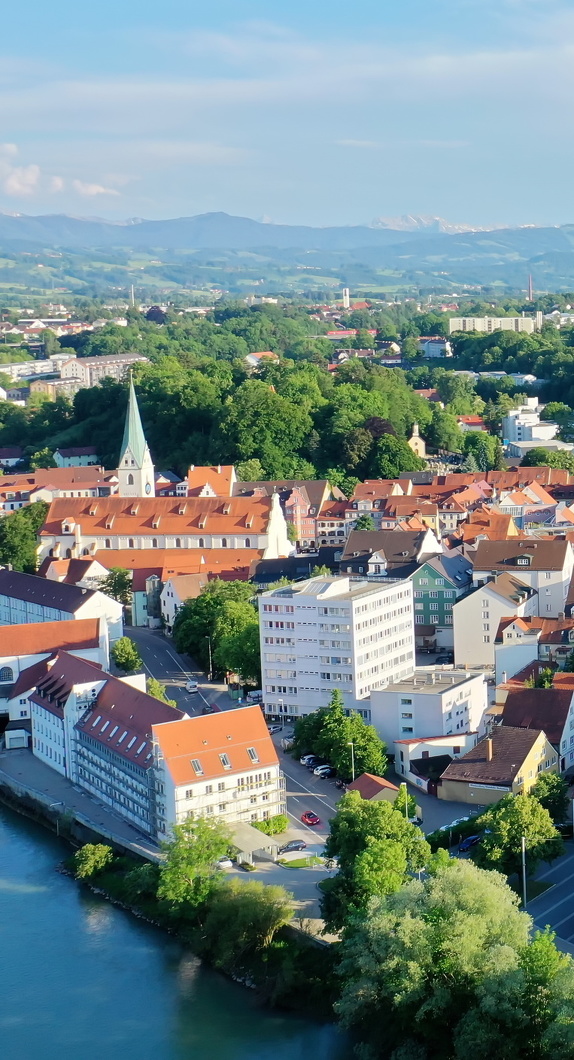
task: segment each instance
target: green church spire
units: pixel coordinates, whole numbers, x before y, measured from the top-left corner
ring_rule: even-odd
[[[128,405],[120,454],[120,467],[128,451],[132,456],[136,466],[141,468],[145,461],[147,446],[142,424],[134,386],[132,374],[130,374]]]

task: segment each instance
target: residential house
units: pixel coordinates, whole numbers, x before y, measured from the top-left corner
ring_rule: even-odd
[[[51,580],[96,590],[100,587],[102,580],[106,578],[109,572],[108,568],[95,558],[69,559],[56,560],[48,557],[43,562],[38,572],[41,577]]]
[[[237,481],[234,465],[199,466],[191,465],[186,476],[187,496],[218,497],[233,497]]]
[[[7,626],[70,620],[104,618],[107,622],[111,643],[123,635],[123,610],[121,604],[100,592],[73,585],[58,582],[0,567],[0,626]]]
[[[200,595],[202,590],[208,582],[208,574],[188,574],[169,577],[160,592],[161,608],[161,615],[166,633],[171,634],[176,615],[187,600],[196,598]]]
[[[332,487],[328,480],[270,480],[272,481],[236,482],[233,487],[234,497],[251,498],[265,497],[269,498],[278,497],[287,523],[292,528],[291,535],[298,543],[300,549],[313,549],[317,547],[318,535],[317,521],[323,506],[328,502],[345,501],[344,494],[336,487]]]
[[[451,342],[441,336],[421,336],[418,340],[419,350],[425,359],[434,358],[444,358],[453,356],[453,352]]]
[[[563,772],[574,767],[574,674],[556,674],[555,682],[551,688],[524,688],[508,691],[499,720],[502,726],[511,726],[538,730],[542,724],[548,740],[559,755],[559,770]]]
[[[432,556],[441,554],[442,548],[433,532],[428,529],[413,531],[391,530],[368,531],[352,530],[347,540],[340,562],[341,573],[384,578],[404,578],[411,577],[415,570]]]
[[[452,760],[459,757],[475,746],[478,739],[478,733],[470,732],[451,735],[394,740],[394,767],[397,774],[426,793],[436,795],[438,779]]]
[[[328,705],[334,689],[341,689],[346,709],[355,709],[368,719],[370,715],[368,697],[372,690],[411,674],[414,667],[414,641],[411,582],[402,580],[376,583],[346,577],[317,577],[271,590],[260,595],[260,626],[263,692],[266,712],[272,715],[299,716]]]
[[[61,649],[77,657],[85,659],[104,669],[109,669],[109,646],[107,624],[103,618],[95,619],[79,619],[67,621],[24,624],[3,627],[0,639],[0,715],[7,715],[10,720],[28,719],[30,715],[28,696],[35,684],[36,676],[46,671],[43,667],[46,661]]]
[[[528,793],[541,773],[558,771],[558,756],[543,731],[501,725],[465,754],[451,763],[440,777],[437,795],[441,799],[472,804],[478,806],[496,803],[507,794]]]
[[[93,446],[79,447],[57,448],[54,453],[54,461],[58,467],[72,467],[98,465],[99,461],[96,448]]]
[[[46,556],[75,558],[94,555],[100,550],[167,549],[212,549],[257,550],[270,557],[288,555],[293,549],[288,539],[286,525],[278,496],[269,497],[233,498],[175,498],[135,497],[131,499],[117,496],[88,501],[75,498],[52,501],[40,534],[39,556],[42,561]]]
[[[496,504],[501,512],[512,516],[517,526],[521,530],[531,525],[546,524],[552,525],[555,521],[558,503],[543,486],[536,482],[531,482],[520,489],[506,490],[501,490]]]
[[[345,500],[327,500],[321,506],[316,521],[316,539],[318,546],[337,546],[343,548],[347,525],[346,514],[349,502]]]
[[[228,824],[239,822],[254,823],[286,812],[285,782],[281,772],[276,751],[259,706],[247,706],[234,710],[189,718],[177,724],[153,724],[154,763],[158,836],[164,836],[176,824],[182,823],[190,815],[218,819]]]
[[[570,542],[564,539],[537,539],[530,538],[507,541],[479,541],[474,561],[474,585],[481,585],[494,574],[504,571],[512,572],[522,581],[538,592],[538,613],[545,617],[559,617],[564,613],[566,600],[574,568],[574,554]]]
[[[510,612],[519,617],[536,614],[539,602],[538,591],[512,573],[496,574],[455,602],[453,608],[454,648],[456,665],[471,666],[490,668],[494,666],[495,657],[494,653],[496,636],[501,620]]]
[[[464,433],[470,431],[488,432],[488,429],[481,416],[476,415],[467,415],[463,416],[457,416],[457,421],[459,428]]]
[[[388,746],[399,740],[443,735],[457,737],[461,734],[479,730],[482,718],[487,706],[487,688],[484,675],[461,670],[434,668],[417,670],[400,680],[388,683],[384,688],[371,690],[370,700],[370,722]]]
[[[3,468],[11,468],[20,463],[23,459],[23,451],[21,447],[17,446],[13,447],[4,447],[0,448],[0,466]]]
[[[460,553],[452,552],[428,559],[412,573],[415,619],[415,639],[418,647],[454,648],[453,606],[455,601],[469,591],[472,577],[472,568],[468,559]]]
[[[280,358],[277,354],[271,351],[263,351],[261,352],[254,352],[247,355],[243,358],[246,367],[252,371],[256,370],[266,363],[272,363],[279,362]]]
[[[497,684],[506,680],[506,676],[515,674],[530,662],[538,661],[549,666],[562,668],[567,658],[574,650],[574,618],[547,618],[534,615],[520,618],[512,616],[503,618],[499,624],[495,642],[495,671]]]
[[[511,515],[502,513],[496,507],[482,504],[477,508],[468,513],[464,522],[459,522],[452,530],[451,540],[460,544],[475,545],[481,540],[505,541],[510,538],[521,537],[520,532]],[[441,520],[444,515],[441,511]]]

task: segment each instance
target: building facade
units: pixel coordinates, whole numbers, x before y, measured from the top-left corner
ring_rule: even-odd
[[[273,715],[299,716],[328,705],[334,689],[341,689],[346,709],[356,709],[367,718],[369,710],[368,697],[372,691],[411,673],[414,668],[414,640],[412,586],[409,581],[390,581],[376,584],[343,576],[328,578],[319,577],[263,593],[260,598],[260,626],[262,669],[262,684],[266,713]]]
[[[483,674],[470,674],[463,670],[434,670],[417,670],[413,675],[388,685],[385,689],[371,691],[370,720],[381,737],[389,746],[397,740],[443,736],[454,736],[479,730],[487,704],[487,687]]]

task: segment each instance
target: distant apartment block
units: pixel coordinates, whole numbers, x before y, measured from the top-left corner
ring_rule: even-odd
[[[120,380],[125,377],[130,367],[137,363],[146,362],[147,358],[134,353],[125,353],[116,355],[79,358],[72,358],[64,362],[61,367],[61,379],[75,379],[79,388],[95,386],[105,378]]]
[[[504,330],[527,333],[532,333],[542,327],[542,314],[537,312],[536,317],[524,317],[520,316],[499,318],[486,316],[482,317],[454,317],[449,320],[449,333],[461,332],[476,332],[489,333],[499,330]]]

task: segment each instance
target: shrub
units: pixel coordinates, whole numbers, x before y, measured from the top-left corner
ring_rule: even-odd
[[[266,820],[253,822],[253,827],[264,833],[266,835],[271,836],[285,832],[288,827],[289,823],[287,816],[283,814],[278,814]]]
[[[114,854],[111,847],[103,844],[87,844],[76,851],[73,857],[76,878],[83,879],[90,878],[104,871],[114,860]]]

